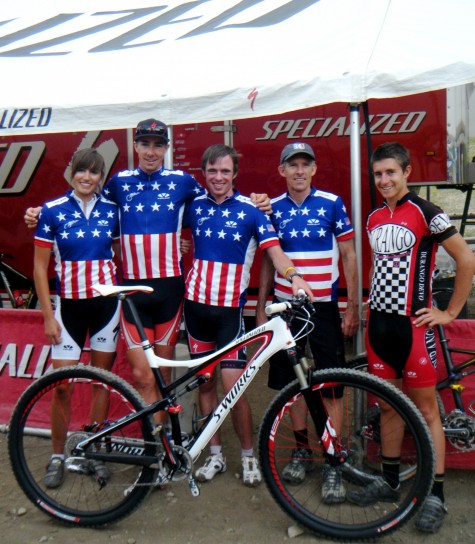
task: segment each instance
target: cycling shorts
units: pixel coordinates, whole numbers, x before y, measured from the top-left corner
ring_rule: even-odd
[[[418,388],[434,386],[437,382],[436,361],[436,347],[434,330],[426,327],[417,327],[413,324],[415,317],[393,314],[370,309],[367,316],[366,346],[369,369],[372,373],[384,379],[403,379],[405,384],[409,387]]]
[[[244,333],[244,324],[242,307],[225,307],[208,305],[188,300],[184,301],[184,318],[190,354],[191,358],[197,358],[221,349]],[[220,368],[244,369],[247,363],[245,349],[240,349],[229,354],[220,363]]]
[[[67,299],[57,297],[57,305],[55,311],[55,317],[61,328],[62,343],[52,346],[51,357],[55,360],[62,360],[79,361],[86,339],[89,332],[91,350],[110,353],[115,352],[119,330],[120,310],[120,302],[114,297],[97,297],[85,299]]]
[[[175,346],[178,340],[182,315],[182,308],[184,292],[184,281],[181,275],[168,278],[163,278],[123,280],[123,285],[144,285],[154,288],[153,293],[136,292],[131,294],[130,298],[134,303],[149,341],[153,344]],[[123,305],[121,321],[122,330],[128,349],[141,348],[141,343],[136,326],[134,325],[130,310],[126,302]]]
[[[311,319],[314,325],[313,331],[307,336],[297,341],[297,354],[299,358],[305,355],[307,340],[317,369],[338,368],[345,366],[344,339],[341,327],[341,320],[337,302],[313,302],[315,312]],[[273,389],[280,390],[297,378],[285,351],[280,351],[269,360],[268,386]],[[291,325],[292,334],[296,335],[302,327],[302,321],[295,320]]]

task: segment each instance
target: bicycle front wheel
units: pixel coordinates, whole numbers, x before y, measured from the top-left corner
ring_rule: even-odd
[[[323,473],[327,468],[327,457],[322,448],[322,443],[308,417],[308,443],[306,455],[298,460],[293,418],[307,408],[297,380],[288,386],[273,400],[264,417],[259,434],[260,463],[264,478],[271,493],[281,508],[297,522],[319,535],[349,541],[374,538],[394,531],[414,516],[431,489],[434,467],[433,447],[428,427],[414,404],[396,388],[380,379],[360,371],[340,369],[313,372],[311,391],[312,396],[330,417],[338,436],[336,443],[341,463],[337,469],[342,477],[343,493],[334,503],[322,494]],[[379,476],[380,451],[377,446],[368,447],[359,427],[355,423],[355,411],[361,402],[370,408],[384,401],[393,409],[398,435],[403,434],[401,461],[414,467],[414,476],[401,484],[399,497],[391,502],[381,502],[368,506],[358,506],[345,500],[345,494],[352,490],[357,490]],[[391,441],[391,434],[386,430],[385,440]]]
[[[104,370],[79,365],[52,371],[33,383],[21,396],[13,412],[9,427],[8,444],[11,466],[19,485],[27,496],[39,509],[58,520],[78,526],[97,526],[116,521],[132,512],[144,500],[156,478],[156,469],[140,465],[141,458],[157,455],[157,446],[153,434],[153,418],[149,417],[126,425],[95,442],[83,453],[78,453],[75,448],[79,443],[110,423],[135,413],[146,405],[144,401],[130,385],[117,375]],[[53,452],[64,452],[63,477],[54,482],[45,481],[46,469]],[[94,461],[88,457],[88,452],[104,454],[105,471],[96,471]]]

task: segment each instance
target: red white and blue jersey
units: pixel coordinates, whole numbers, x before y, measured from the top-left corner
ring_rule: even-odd
[[[432,279],[438,244],[457,233],[447,215],[437,206],[419,197],[414,192],[408,192],[397,204],[393,212],[386,203],[369,214],[367,222],[367,230],[373,254],[373,273],[369,301],[371,309],[404,315],[413,316],[418,309],[432,306]]]
[[[95,194],[92,211],[88,219],[70,190],[65,196],[45,204],[42,208],[35,234],[35,245],[53,249],[56,263],[55,268],[58,280],[59,297],[70,299],[84,299],[99,296],[97,292],[93,291],[91,286],[96,283],[116,285],[116,268],[113,260],[112,241],[119,238],[119,217],[117,205]]]
[[[121,248],[124,279],[146,279],[178,276],[182,274],[180,265],[181,257],[179,246],[185,204],[205,191],[191,174],[178,170],[162,169],[149,175],[138,168],[132,171],[126,170],[114,175],[104,188],[103,192],[107,198],[118,204],[120,210]]]
[[[312,187],[310,194],[299,205],[290,197],[289,193],[285,193],[271,200],[273,211],[271,218],[278,235],[283,250],[311,287],[314,301],[338,301],[338,288],[339,272],[338,267],[339,255],[338,242],[354,238],[354,231],[346,211],[345,205],[340,197],[331,193],[318,190]],[[291,285],[276,271],[275,278],[275,296],[284,299],[290,299],[292,295]]]
[[[233,196],[228,197],[219,205],[208,193],[197,198],[187,206],[184,224],[191,228],[194,242],[194,256],[192,266],[187,277],[185,298],[195,302],[216,306],[241,307],[245,305],[251,267],[257,246],[263,249],[279,244],[274,228],[268,217],[253,204],[250,199],[235,192]]]

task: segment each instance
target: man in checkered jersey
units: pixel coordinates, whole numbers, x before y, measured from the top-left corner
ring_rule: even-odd
[[[436,473],[431,493],[422,508],[415,525],[420,531],[437,532],[442,524],[446,511],[443,489],[445,453],[445,439],[436,398],[436,366],[434,325],[449,323],[458,316],[469,294],[475,269],[475,256],[442,209],[409,191],[407,183],[411,170],[409,151],[398,143],[386,143],[375,149],[371,160],[377,189],[385,199],[383,204],[368,216],[367,229],[373,254],[373,268],[367,322],[366,345],[370,371],[401,388],[403,380],[409,395],[421,411],[430,429],[434,443],[436,458]],[[381,404],[382,436],[397,436],[398,440],[382,441],[382,461],[383,477],[360,490],[348,492],[347,499],[351,502],[362,505],[397,499],[399,495],[399,472],[401,445],[403,432],[388,408]],[[457,267],[454,290],[447,307],[444,311],[432,307],[431,286],[436,253],[439,243],[455,259]]]

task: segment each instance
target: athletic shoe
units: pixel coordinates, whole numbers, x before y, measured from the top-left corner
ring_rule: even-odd
[[[110,479],[110,472],[106,465],[105,465],[103,461],[99,460],[90,460],[90,466],[91,472],[99,479],[105,482]]]
[[[195,474],[195,478],[200,482],[204,482],[212,480],[216,474],[225,472],[227,468],[225,459],[222,455],[214,454],[207,457],[204,465],[197,470]]]
[[[44,485],[48,488],[57,488],[63,483],[64,479],[64,460],[57,457],[55,457],[50,460],[46,470],[46,474],[44,478]]]
[[[325,464],[322,470],[322,477],[323,481],[321,494],[322,500],[325,504],[338,504],[345,501],[346,493],[346,489],[343,483],[341,471],[339,467],[335,467]]]
[[[257,458],[248,456],[242,456],[242,477],[244,485],[251,487],[256,487],[261,483],[262,479],[261,473],[259,468]]]
[[[314,470],[316,464],[312,460],[312,453],[310,449],[300,448],[292,450],[292,456],[291,460],[284,468],[282,472],[282,476],[284,480],[290,483],[299,484],[304,481],[306,473]]]
[[[362,506],[372,505],[380,501],[385,502],[392,502],[399,499],[400,495],[400,486],[394,489],[382,478],[378,478],[371,482],[370,484],[359,490],[355,490],[347,492],[347,498],[349,502]]]
[[[421,512],[415,524],[416,528],[423,532],[435,533],[439,530],[443,523],[445,515],[447,514],[447,508],[440,498],[434,495],[429,495],[422,507]]]

